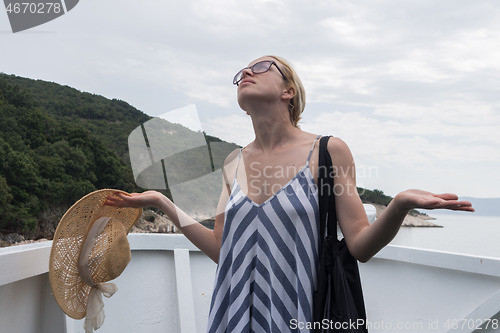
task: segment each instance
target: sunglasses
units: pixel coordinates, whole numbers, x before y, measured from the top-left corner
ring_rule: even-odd
[[[253,74],[259,74],[264,73],[270,70],[271,66],[274,65],[278,70],[282,76],[285,81],[289,81],[288,80],[283,73],[276,63],[277,62],[269,60],[266,60],[255,63],[253,66],[246,67],[239,71],[235,76],[233,80],[233,84],[238,86],[240,82],[243,78],[243,73],[246,69],[250,69],[251,70]]]

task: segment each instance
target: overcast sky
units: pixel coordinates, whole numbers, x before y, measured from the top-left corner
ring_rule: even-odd
[[[487,0],[423,0],[317,1],[277,0],[231,1],[209,0],[177,1],[122,1],[81,0],[73,10],[51,22],[13,35],[4,8],[0,9],[0,72],[60,83],[85,91],[125,101],[149,115],[154,116],[195,103],[205,132],[244,146],[254,138],[249,117],[239,109],[232,80],[235,73],[257,57],[268,54],[280,55],[291,61],[303,81],[308,97],[301,128],[312,133],[337,135],[349,144],[357,165],[359,186],[381,189],[392,196],[407,188],[418,188],[438,192],[454,192],[462,196],[500,197],[500,2]]]

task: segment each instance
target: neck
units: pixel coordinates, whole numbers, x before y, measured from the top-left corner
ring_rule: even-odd
[[[284,142],[290,142],[290,139],[299,133],[300,129],[294,126],[289,119],[288,109],[286,112],[279,112],[275,109],[273,110],[259,110],[262,112],[255,112],[251,113],[252,121],[255,134],[255,139],[253,143],[254,147],[266,151],[271,151],[276,147],[282,146]]]

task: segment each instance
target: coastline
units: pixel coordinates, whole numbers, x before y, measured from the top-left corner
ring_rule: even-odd
[[[136,223],[132,227],[128,233],[180,233],[172,222],[165,216],[159,214],[152,210],[145,209],[142,215]],[[33,243],[52,240],[55,230],[45,231],[42,236],[37,237],[32,234],[26,235],[16,233],[2,234],[0,231],[0,247],[6,247]]]
[[[432,220],[436,220],[436,218],[418,212],[416,213],[411,213],[407,214],[401,226],[402,227],[425,227],[442,228],[443,226],[433,223]],[[379,204],[372,204],[376,209],[376,217],[378,218],[380,215],[387,207]]]
[[[170,220],[165,216],[157,213],[151,210],[144,210],[143,214],[136,224],[131,228],[130,233],[179,233],[179,232]],[[26,244],[43,241],[51,240],[53,238],[45,236],[45,237],[37,239],[26,239],[26,237],[22,235],[14,233],[4,235],[0,233],[0,247],[5,247]],[[401,227],[436,227],[441,228],[443,227],[432,222],[431,221],[436,219],[424,214],[416,214],[410,213],[405,218]],[[386,208],[386,206],[370,203],[372,205],[376,208],[376,216],[378,217]],[[200,222],[213,229],[213,219]]]

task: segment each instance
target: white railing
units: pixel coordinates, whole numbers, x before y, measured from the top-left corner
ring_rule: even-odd
[[[500,328],[495,328],[500,316],[500,259],[424,250],[397,246],[388,246],[367,263],[360,265],[368,317],[370,332],[474,332],[477,324],[489,322],[489,327],[476,332],[500,332]],[[129,239],[132,251],[132,260],[122,275],[115,282],[120,290],[111,298],[104,299],[106,315],[104,325],[96,332],[173,332],[200,333],[205,332],[216,265],[181,235],[171,234],[130,234]],[[51,241],[0,249],[0,333],[83,332],[82,322],[67,318],[55,303],[48,279],[48,261]]]
[[[389,245],[382,250],[366,264],[360,264],[360,271],[369,321],[374,332],[500,332],[499,322],[500,318],[500,258],[491,258]]]

